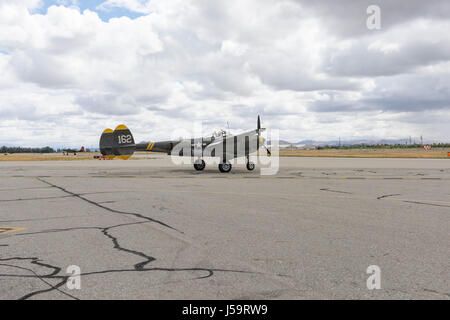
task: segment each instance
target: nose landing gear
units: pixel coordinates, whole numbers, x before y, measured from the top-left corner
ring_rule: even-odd
[[[252,171],[255,169],[255,163],[251,162],[249,156],[247,156],[247,165],[246,163],[247,170]]]
[[[232,166],[229,162],[225,162],[220,164],[219,163],[218,169],[219,167],[219,171],[223,173],[227,173],[231,171],[232,167]]]

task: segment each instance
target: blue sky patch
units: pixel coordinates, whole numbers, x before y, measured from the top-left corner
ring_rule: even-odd
[[[124,8],[113,7],[111,8],[100,10],[97,9],[98,6],[105,2],[105,0],[85,0],[83,1],[79,0],[76,6],[79,8],[81,12],[88,9],[97,13],[102,20],[106,22],[112,18],[116,18],[125,16],[131,19],[135,19],[146,14],[144,14],[130,11]],[[65,6],[72,6],[72,1],[68,0],[64,1],[59,0],[44,0],[42,7],[34,11],[36,13],[45,14],[50,6],[57,5],[62,5],[66,2]]]

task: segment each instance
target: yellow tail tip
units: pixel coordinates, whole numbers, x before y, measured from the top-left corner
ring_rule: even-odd
[[[132,156],[130,155],[120,155],[116,157],[123,160],[126,160],[130,158]]]
[[[122,124],[121,124],[117,126],[115,130],[127,130],[128,128],[128,127]]]
[[[104,130],[103,133],[111,133],[114,131],[112,129],[108,128]]]

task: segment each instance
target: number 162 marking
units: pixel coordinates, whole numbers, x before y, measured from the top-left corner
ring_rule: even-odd
[[[118,136],[118,143],[121,144],[125,144],[132,143],[132,136],[130,135],[120,135],[122,136]]]

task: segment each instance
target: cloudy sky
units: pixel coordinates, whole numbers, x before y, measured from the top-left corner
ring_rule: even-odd
[[[96,146],[102,129],[124,123],[134,132],[136,140],[169,138],[176,128],[192,130],[192,121],[202,121],[206,132],[229,125],[233,132],[256,127],[256,114],[261,114],[264,126],[279,129],[281,139],[296,141],[305,139],[324,140],[336,139],[424,137],[425,140],[450,141],[450,1],[441,0],[350,0],[346,1],[266,0],[229,0],[225,1],[193,0],[112,0],[76,1],[0,0],[0,144],[31,146]],[[381,30],[367,29],[367,6],[377,4],[381,10]]]

